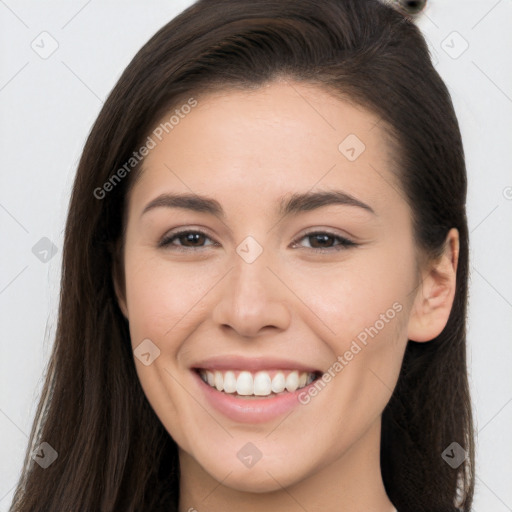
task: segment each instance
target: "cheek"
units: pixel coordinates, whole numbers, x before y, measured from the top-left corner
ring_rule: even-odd
[[[314,314],[308,313],[311,325],[330,351],[330,360],[325,369],[338,401],[331,411],[334,415],[339,415],[335,424],[343,424],[346,429],[354,428],[352,433],[355,437],[361,424],[369,424],[382,410],[390,397],[398,378],[407,341],[407,321],[411,298],[410,292],[414,285],[414,256],[412,246],[395,246],[388,249],[362,252],[345,262],[318,270],[301,272],[301,279],[295,279],[294,291],[301,297]],[[363,407],[356,407],[357,421],[347,423],[346,410],[354,410],[354,404],[367,404]],[[294,279],[290,272],[287,279]]]
[[[165,347],[169,348],[169,342],[176,338],[176,333],[189,326],[196,316],[204,308],[202,300],[215,282],[216,273],[204,265],[181,265],[171,264],[163,258],[146,255],[143,251],[126,258],[126,291],[130,328],[132,335],[132,343],[136,343],[141,339],[148,338],[167,343]]]
[[[384,334],[379,339],[385,338],[396,339],[409,309],[414,285],[414,270],[412,249],[405,247],[401,250],[363,251],[347,260],[331,265],[290,270],[283,268],[281,272],[296,294],[309,309],[311,320],[317,325],[324,338],[331,340],[330,345],[338,353],[345,351],[352,340],[358,337],[363,342],[377,336],[376,330]]]

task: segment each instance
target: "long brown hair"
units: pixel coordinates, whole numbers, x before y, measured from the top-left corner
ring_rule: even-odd
[[[136,511],[179,510],[179,463],[176,446],[147,401],[136,373],[127,322],[117,305],[112,276],[118,256],[114,248],[123,235],[126,195],[136,176],[138,165],[116,180],[112,177],[130,160],[163,115],[184,99],[217,89],[256,88],[280,76],[322,87],[377,114],[392,141],[402,190],[412,210],[417,247],[431,258],[440,253],[450,227],[459,229],[460,249],[455,300],[447,325],[437,338],[427,343],[408,342],[398,383],[382,417],[381,468],[387,494],[400,512],[470,511],[474,486],[474,438],[466,363],[466,314],[468,271],[468,233],[466,215],[466,170],[461,135],[447,87],[433,67],[425,41],[416,25],[390,6],[376,0],[200,0],[159,30],[137,53],[110,94],[89,135],[77,171],[66,224],[57,333],[23,468],[11,511]],[[461,445],[468,455],[455,469],[442,458],[442,453],[453,441]],[[45,470],[30,456],[46,441],[59,455]]]

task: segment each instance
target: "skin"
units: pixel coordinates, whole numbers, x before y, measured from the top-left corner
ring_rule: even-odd
[[[411,213],[390,163],[389,152],[378,118],[311,85],[279,80],[254,91],[225,91],[198,97],[198,105],[146,156],[143,173],[129,194],[126,237],[123,253],[124,282],[115,281],[120,307],[129,321],[133,349],[148,338],[160,349],[160,356],[147,366],[135,358],[137,373],[146,396],[166,429],[179,446],[181,473],[180,511],[303,511],[392,512],[394,508],[384,490],[379,462],[381,415],[397,382],[407,339],[425,343],[439,334],[446,324],[453,301],[458,253],[458,232],[453,228],[447,236],[446,249],[440,260],[421,265],[413,239]],[[327,371],[361,331],[374,324],[396,302],[402,309],[307,405],[296,406],[288,416],[260,424],[238,424],[216,411],[202,396],[189,368],[195,362],[214,355],[273,356],[297,361]],[[276,213],[280,198],[291,193],[340,189],[370,206],[376,214],[355,206],[333,204],[283,217]],[[166,192],[193,193],[215,198],[225,211],[225,219],[180,208],[157,207],[142,213],[149,201]],[[157,244],[175,228],[206,231],[206,237],[192,244],[182,237],[163,248]],[[367,149],[352,163],[337,148],[349,134],[356,134]],[[315,231],[334,233],[360,245],[339,249],[337,238],[328,238],[324,252],[314,252],[316,238],[304,236]],[[264,250],[250,265],[239,256],[235,248],[250,234]],[[237,452],[250,441],[263,457],[249,469],[237,457]]]

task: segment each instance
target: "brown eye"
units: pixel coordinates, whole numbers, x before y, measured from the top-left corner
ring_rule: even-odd
[[[354,242],[335,234],[327,232],[311,232],[298,239],[294,244],[296,246],[300,240],[309,240],[309,247],[305,247],[317,251],[335,251],[349,248],[358,245]]]
[[[180,249],[180,247],[187,248],[204,248],[206,240],[212,240],[206,234],[200,231],[195,231],[189,230],[187,231],[183,231],[176,233],[172,233],[166,236],[159,244],[160,247],[173,247]],[[177,240],[180,243],[173,243]],[[216,245],[214,244],[206,244],[209,245]]]
[[[333,242],[335,242],[334,238],[330,235],[326,234],[314,234],[316,235],[311,235],[307,238],[310,238],[311,242],[310,242],[312,247],[315,248],[322,248],[331,247]]]
[[[181,245],[185,245],[192,244],[192,246],[198,246],[202,245],[203,242],[204,244],[204,239],[206,238],[203,234],[194,232],[184,234],[180,235],[177,237],[180,242]]]

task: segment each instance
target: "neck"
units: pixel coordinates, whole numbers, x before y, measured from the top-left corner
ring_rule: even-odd
[[[179,512],[223,512],[237,509],[246,512],[267,512],[272,509],[282,512],[357,512],[395,512],[394,507],[387,496],[384,487],[380,467],[380,437],[381,421],[379,417],[366,433],[339,458],[290,486],[266,493],[241,492],[229,486],[229,475],[220,483],[210,475],[187,453],[180,449],[180,503]]]

